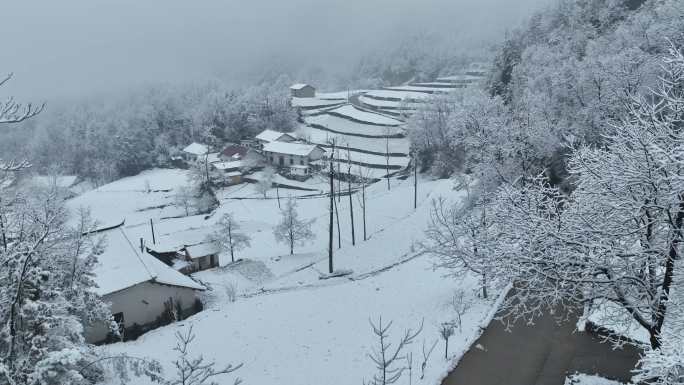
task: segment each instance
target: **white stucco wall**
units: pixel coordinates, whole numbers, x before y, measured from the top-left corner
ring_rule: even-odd
[[[188,288],[172,286],[162,285],[150,282],[145,282],[126,289],[103,296],[104,301],[111,304],[111,313],[115,314],[123,311],[125,328],[131,327],[135,323],[143,325],[153,322],[161,315],[164,309],[164,302],[171,298],[181,303],[184,310],[192,308],[194,304],[196,296],[195,290]],[[86,339],[90,342],[98,342],[104,340],[108,333],[108,329],[106,325],[94,325],[86,330]]]

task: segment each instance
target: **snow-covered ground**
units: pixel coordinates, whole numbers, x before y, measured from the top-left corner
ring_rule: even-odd
[[[395,109],[405,109],[414,110],[420,107],[420,103],[411,102],[407,102],[392,100],[387,100],[375,99],[370,97],[364,96],[360,96],[359,101],[365,105],[376,108]]]
[[[318,125],[334,132],[331,133],[340,133],[350,135],[364,135],[379,138],[403,134],[403,129],[396,126],[383,126],[371,124],[365,124],[338,116],[326,114],[322,115],[305,117],[305,123]],[[385,116],[374,114],[376,116],[385,118]],[[336,112],[340,109],[336,109],[330,112]]]
[[[346,105],[330,111],[330,113],[335,114],[358,121],[377,125],[394,126],[399,126],[403,124],[403,122],[395,119],[378,114],[361,110],[351,105]]]
[[[424,329],[419,340],[407,349],[419,360],[423,340],[428,345],[438,339],[437,328],[440,323],[455,320],[455,313],[448,305],[456,289],[463,289],[475,304],[464,319],[464,328],[450,340],[451,359],[444,361],[442,341],[431,355],[423,381],[418,380],[418,363],[414,370],[413,383],[436,384],[479,332],[481,322],[487,321],[492,304],[477,297],[477,280],[468,278],[458,282],[443,277],[443,272],[434,270],[431,259],[421,254],[416,247],[428,222],[432,199],[442,195],[454,200],[462,199],[463,192],[454,191],[452,181],[419,180],[419,209],[412,209],[413,180],[391,180],[392,189],[388,192],[384,181],[367,188],[367,241],[363,241],[363,229],[358,194],[354,195],[356,247],[351,244],[349,208],[349,197],[341,197],[338,203],[343,248],[335,247],[334,269],[351,271],[349,276],[320,280],[327,271],[328,198],[311,191],[279,189],[281,198],[297,197],[299,217],[313,221],[314,241],[289,255],[287,247],[276,242],[272,229],[280,219],[275,190],[269,191],[265,200],[252,183],[232,186],[217,192],[221,206],[210,216],[195,216],[161,219],[164,212],[182,213],[171,200],[175,189],[186,184],[187,172],[180,170],[153,170],[101,187],[69,202],[70,208],[90,204],[97,219],[112,222],[125,217],[126,223],[123,229],[134,242],[139,237],[150,238],[149,217],[153,217],[158,244],[169,245],[203,240],[222,213],[230,212],[251,238],[251,246],[237,254],[242,260],[232,264],[226,255],[221,255],[221,268],[197,273],[195,277],[210,288],[204,295],[208,308],[182,322],[149,332],[136,341],[100,347],[103,351],[157,359],[170,372],[173,357],[174,333],[193,324],[197,339],[192,345],[193,352],[219,362],[245,363],[238,373],[247,383],[310,384],[357,384],[373,375],[373,367],[365,355],[375,343],[368,322],[369,318],[395,321],[391,334],[394,341],[408,327],[416,328],[423,320]],[[226,287],[235,287],[238,294],[236,301],[231,303]],[[313,179],[309,186],[323,190],[323,180]],[[163,208],[151,208],[160,203],[169,205]],[[139,378],[137,384],[146,384],[147,380]]]
[[[352,149],[359,149],[384,154],[387,150],[386,146],[389,145],[389,153],[409,154],[410,147],[409,140],[405,138],[390,138],[389,142],[382,138],[365,138],[352,135],[337,134],[309,126],[302,125],[297,131],[297,136],[313,143],[320,144],[328,144],[334,139],[339,147],[346,148],[347,144]]]
[[[624,385],[620,382],[610,380],[600,377],[592,375],[582,374],[575,374],[566,378],[565,385]]]

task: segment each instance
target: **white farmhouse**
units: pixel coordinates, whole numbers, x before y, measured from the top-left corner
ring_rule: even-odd
[[[266,129],[268,130],[263,131],[255,137],[259,145],[263,146],[264,145],[273,142],[292,142],[296,140],[296,139],[293,135],[276,131]]]
[[[325,151],[320,147],[316,145],[300,143],[273,142],[264,145],[263,151],[265,156],[269,163],[279,168],[288,168],[293,175],[309,175],[311,171],[311,162],[321,159],[325,155]]]
[[[97,285],[96,293],[101,296],[105,302],[109,303],[114,318],[124,333],[135,325],[142,331],[150,330],[165,310],[165,304],[172,303],[181,308],[184,316],[190,315],[195,307],[197,291],[204,291],[205,287],[179,272],[173,269],[151,255],[141,251],[128,237],[120,227],[102,233],[106,238],[106,250],[98,257],[99,262],[94,271]],[[89,326],[86,330],[86,339],[92,343],[101,342],[107,339],[109,331],[108,325],[98,324]]]

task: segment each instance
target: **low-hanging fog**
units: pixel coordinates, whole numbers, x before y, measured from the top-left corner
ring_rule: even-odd
[[[47,100],[129,88],[145,83],[212,80],[248,81],[246,74],[254,76],[264,69],[319,69],[329,73],[345,71],[361,57],[374,49],[389,46],[404,37],[420,33],[433,33],[474,49],[500,40],[504,33],[547,0],[502,1],[498,0],[220,0],[187,1],[183,0],[68,0],[64,1],[14,1],[3,5],[0,27],[3,42],[0,54],[0,73],[14,72],[15,77],[2,92],[24,98]]]

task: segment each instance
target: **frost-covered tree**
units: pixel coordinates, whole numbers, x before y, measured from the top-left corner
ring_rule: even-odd
[[[422,245],[423,249],[430,254],[438,258],[437,267],[447,269],[452,276],[460,278],[468,274],[474,274],[480,278],[483,299],[488,297],[488,289],[493,279],[497,245],[498,243],[497,232],[489,203],[485,197],[476,197],[473,205],[468,202],[463,205],[451,206],[443,199],[439,199],[433,202],[430,220],[426,233],[426,240]]]
[[[297,210],[297,203],[295,199],[290,197],[287,201],[285,207],[281,212],[282,217],[280,222],[274,229],[274,236],[278,242],[286,243],[289,247],[290,254],[294,254],[294,245],[302,245],[315,238],[314,234],[311,230],[311,226],[315,219],[309,220],[304,220],[300,219]]]
[[[0,381],[12,384],[89,384],[100,378],[100,367],[87,365],[96,358],[94,352],[84,339],[84,328],[98,322],[110,323],[111,319],[108,308],[92,291],[95,286],[92,271],[97,262],[97,256],[101,251],[101,245],[92,231],[94,226],[85,212],[80,213],[77,226],[71,227],[67,222],[67,212],[63,205],[63,197],[54,189],[35,190],[28,194],[21,193],[6,213],[5,234],[7,242],[0,250],[0,263],[3,267],[0,277]],[[80,370],[86,365],[90,370]]]
[[[241,231],[239,224],[230,213],[225,213],[219,220],[217,223],[217,229],[211,234],[210,239],[218,244],[222,252],[229,252],[231,257],[231,261],[235,263],[235,253],[249,246],[250,244],[250,237]]]
[[[575,182],[575,189],[570,196],[565,195],[544,176],[519,187],[505,186],[501,191],[495,216],[499,218],[499,238],[500,274],[516,281],[516,295],[507,300],[507,308],[519,316],[534,316],[548,307],[563,306],[571,309],[575,306],[588,303],[604,317],[609,317],[617,329],[634,323],[649,334],[651,347],[657,350],[664,343],[663,327],[669,312],[669,297],[674,287],[684,228],[684,171],[682,153],[681,123],[684,118],[684,55],[673,47],[665,63],[659,87],[652,95],[634,98],[630,112],[606,139],[607,145],[603,147],[583,146],[575,150],[569,161],[569,174]]]
[[[262,175],[256,185],[257,191],[263,196],[264,200],[267,196],[268,191],[272,188],[275,177],[275,171],[270,167],[266,167],[263,171]]]

